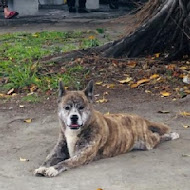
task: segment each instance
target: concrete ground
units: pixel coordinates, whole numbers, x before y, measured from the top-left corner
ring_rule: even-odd
[[[149,151],[135,151],[112,158],[100,160],[63,173],[57,177],[53,178],[34,177],[33,174],[34,169],[39,167],[56,142],[58,136],[59,128],[56,111],[56,100],[48,101],[44,104],[24,104],[24,107],[19,107],[20,102],[1,104],[0,108],[0,190],[32,190],[36,189],[45,190],[95,190],[99,188],[106,190],[166,190],[170,189],[175,190],[189,190],[190,186],[190,149],[189,145],[190,137],[190,128],[185,129],[182,125],[190,125],[189,117],[184,117],[179,115],[180,111],[185,111],[190,112],[190,96],[180,100],[173,101],[167,98],[161,98],[142,93],[138,89],[124,90],[126,89],[118,90],[111,89],[108,96],[109,102],[105,104],[98,104],[94,106],[102,112],[128,112],[138,114],[154,121],[163,122],[171,126],[172,130],[180,133],[180,139],[160,144],[156,149]],[[34,21],[33,23],[15,24],[1,26],[0,32],[3,33],[17,31],[22,31],[59,30],[66,30],[85,29],[91,29],[104,26],[111,26],[107,29],[116,36],[121,32],[117,24],[112,25],[108,24],[109,19],[95,19],[93,24],[91,18],[81,19],[77,20],[73,18],[68,23],[61,21],[55,24],[49,23],[35,23],[35,18],[28,18]],[[75,24],[79,21],[85,25],[77,28]],[[28,118],[32,118],[32,123],[27,123],[23,121]],[[166,114],[158,113],[158,111],[170,111]],[[22,158],[30,160],[25,162],[19,160]],[[103,92],[97,89],[96,94]],[[13,22],[21,22],[17,19]]]
[[[137,91],[133,91],[129,92],[125,90],[110,90],[109,103],[95,105],[96,109],[104,112],[128,112],[138,114],[154,121],[163,122],[171,126],[172,131],[177,131],[180,135],[180,139],[160,144],[156,149],[149,151],[135,151],[112,158],[100,160],[63,173],[57,177],[53,178],[34,177],[33,172],[43,161],[56,142],[58,136],[59,126],[56,113],[56,101],[51,102],[51,104],[35,105],[27,105],[23,108],[19,108],[19,104],[10,105],[12,104],[2,105],[0,109],[0,164],[0,190],[31,190],[35,189],[48,190],[56,189],[57,190],[95,190],[99,188],[106,190],[164,190],[170,189],[175,190],[189,190],[190,184],[189,178],[190,174],[189,166],[190,164],[190,150],[189,146],[190,136],[190,129],[183,128],[183,125],[189,125],[189,118],[180,116],[179,111],[190,111],[189,107],[190,97],[180,100],[174,101],[138,93]],[[23,121],[28,118],[32,118],[32,123],[27,123]],[[169,114],[161,114],[157,111],[169,111]],[[19,161],[20,157],[29,160],[28,162]],[[96,93],[100,93],[97,89]]]

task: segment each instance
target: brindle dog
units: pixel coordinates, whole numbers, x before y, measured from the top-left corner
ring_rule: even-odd
[[[86,89],[82,91],[66,91],[62,82],[59,83],[59,89],[58,112],[61,128],[57,144],[52,151],[47,157],[45,161],[40,168],[36,169],[34,173],[37,176],[42,176],[53,177],[66,170],[103,158],[111,157],[128,152],[133,149],[148,150],[152,149],[162,141],[178,139],[179,135],[175,132],[171,133],[169,131],[169,127],[163,124],[152,122],[136,115],[124,114],[114,114],[104,115],[94,109],[91,103],[93,98],[93,87],[94,89],[93,81],[90,81]]]

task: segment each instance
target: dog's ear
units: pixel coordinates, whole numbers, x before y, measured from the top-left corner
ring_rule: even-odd
[[[66,91],[62,80],[60,80],[59,83],[59,88],[58,97],[63,97],[66,93]]]
[[[87,86],[84,91],[85,95],[87,96],[90,101],[92,101],[93,97],[94,93],[93,95],[94,87],[94,83],[92,79],[91,82],[90,80]]]

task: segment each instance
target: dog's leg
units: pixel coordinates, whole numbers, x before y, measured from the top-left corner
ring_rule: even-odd
[[[38,176],[44,176],[45,173],[48,167],[49,168],[51,166],[58,164],[60,162],[69,158],[69,155],[66,141],[62,133],[59,136],[59,138],[57,143],[53,149],[50,153],[46,158],[45,162],[37,169],[34,172],[35,175]]]
[[[48,168],[45,172],[45,176],[49,177],[53,177],[58,175],[60,173],[67,170],[81,165],[86,164],[93,160],[96,156],[99,149],[98,150],[99,146],[101,137],[99,137],[93,140],[76,154],[76,155],[66,160],[59,163],[54,166]]]

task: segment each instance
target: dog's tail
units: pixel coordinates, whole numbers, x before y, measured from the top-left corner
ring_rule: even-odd
[[[147,121],[148,129],[153,132],[155,133],[155,132],[159,134],[161,136],[165,134],[167,134],[171,131],[170,130],[169,126],[165,125],[161,123],[159,123]]]

